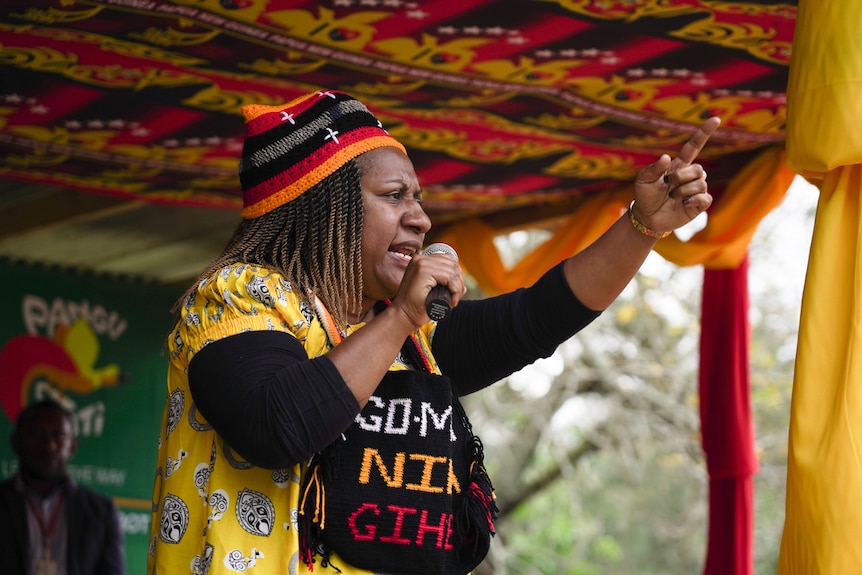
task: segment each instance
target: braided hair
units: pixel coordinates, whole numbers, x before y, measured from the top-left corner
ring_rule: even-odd
[[[315,295],[321,300],[339,324],[346,324],[346,310],[358,309],[362,298],[361,250],[363,211],[359,169],[356,161],[352,159],[298,197],[257,217],[241,220],[221,255],[205,269],[171,309],[177,315],[183,304],[194,293],[199,283],[223,267],[240,262],[262,266],[278,272],[294,286],[300,298],[310,305]]]

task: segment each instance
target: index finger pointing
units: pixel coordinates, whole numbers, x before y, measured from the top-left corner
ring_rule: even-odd
[[[673,161],[670,167],[671,171],[692,163],[706,144],[713,132],[717,129],[720,124],[720,118],[716,117],[711,117],[703,123],[682,147],[678,155]]]

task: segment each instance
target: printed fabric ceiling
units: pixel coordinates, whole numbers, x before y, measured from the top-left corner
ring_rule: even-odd
[[[237,208],[240,204],[237,164],[242,142],[241,104],[279,104],[315,89],[341,89],[364,101],[410,152],[426,192],[426,206],[438,228],[478,218],[496,230],[530,226],[570,212],[586,197],[629,184],[638,170],[665,152],[674,153],[703,119],[718,114],[724,122],[702,157],[718,200],[729,179],[766,147],[783,147],[787,79],[797,2],[680,0],[327,0],[320,2],[276,0],[4,0],[0,9],[0,178],[35,182],[148,201]]]

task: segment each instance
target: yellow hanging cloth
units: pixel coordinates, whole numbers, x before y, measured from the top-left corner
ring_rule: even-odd
[[[858,545],[862,527],[862,339],[860,307],[862,295],[862,211],[859,200],[862,183],[862,138],[857,124],[862,110],[862,3],[857,0],[799,0],[788,88],[787,163],[821,188],[803,297],[790,422],[786,511],[777,575],[856,575],[862,572],[862,546]]]

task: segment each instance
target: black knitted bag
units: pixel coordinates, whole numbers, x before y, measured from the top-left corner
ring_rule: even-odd
[[[338,440],[312,459],[304,478],[300,514],[300,554],[309,569],[319,556],[322,566],[339,567],[331,561],[332,552],[348,564],[374,572],[395,575],[466,575],[487,556],[497,511],[491,482],[484,468],[482,443],[476,436],[448,378],[421,370],[389,371],[349,430]]]

